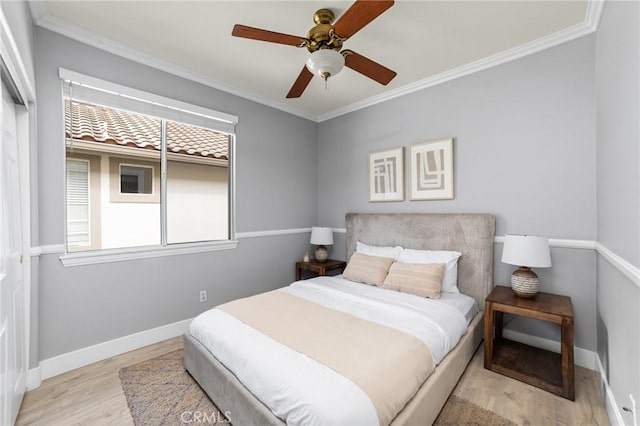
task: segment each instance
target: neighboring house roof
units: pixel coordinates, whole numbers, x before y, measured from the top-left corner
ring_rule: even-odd
[[[160,119],[144,115],[106,107],[66,100],[65,105],[65,128],[66,138],[147,149],[161,150],[161,123]],[[167,121],[167,148],[169,152],[228,160],[228,136],[214,131],[182,123]]]

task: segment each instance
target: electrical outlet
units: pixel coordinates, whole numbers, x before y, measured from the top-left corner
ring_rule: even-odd
[[[207,292],[206,290],[202,290],[201,292],[200,290],[200,302],[206,302],[207,300]]]

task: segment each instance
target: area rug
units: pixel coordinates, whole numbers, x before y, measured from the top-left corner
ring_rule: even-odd
[[[135,426],[183,425],[200,423],[209,424],[223,424],[230,425],[229,421],[209,399],[201,388],[183,367],[183,350],[181,349],[120,369],[119,376]],[[450,425],[478,426],[489,425],[517,425],[510,421],[465,399],[452,395],[446,403],[434,424],[439,426]]]
[[[190,424],[200,423],[209,424],[230,424],[214,404],[213,404],[195,381],[183,367],[183,350],[181,349],[121,369],[118,373],[135,426],[152,426]]]
[[[483,408],[469,401],[452,394],[449,398],[433,425],[443,426],[448,425],[481,426],[485,425],[506,426],[517,426],[517,424],[497,414]]]

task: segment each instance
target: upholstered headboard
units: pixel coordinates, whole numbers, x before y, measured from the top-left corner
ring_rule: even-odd
[[[347,259],[349,259],[355,250],[357,240],[375,246],[400,246],[413,249],[454,250],[462,253],[458,267],[458,287],[461,292],[475,298],[480,308],[484,309],[484,300],[493,288],[493,249],[495,229],[495,216],[488,214],[438,214],[414,213],[380,214],[346,213],[347,237]]]

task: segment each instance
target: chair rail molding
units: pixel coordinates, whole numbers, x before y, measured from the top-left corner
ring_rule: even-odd
[[[591,240],[567,239],[549,239],[549,243],[550,247],[571,249],[594,250],[628,278],[637,286],[640,287],[640,269],[629,262],[599,242]],[[236,233],[236,239],[242,239],[257,238],[290,235],[302,234],[311,232],[311,227],[295,228],[270,230],[239,232]],[[52,254],[62,254],[66,251],[64,244],[51,244],[49,245],[35,246],[31,247],[30,254],[33,257]],[[493,239],[495,244],[503,244],[505,236],[497,236]],[[346,234],[346,228],[340,228],[334,227],[333,230],[335,234]]]
[[[640,288],[640,269],[609,249],[601,243],[597,242],[596,247],[597,252],[612,265],[633,282],[636,286]]]
[[[549,239],[548,241],[550,247],[568,248],[579,249],[585,249],[592,250],[596,249],[597,241],[587,240],[565,239]],[[505,240],[505,236],[496,236],[494,239],[494,243],[503,244]]]

